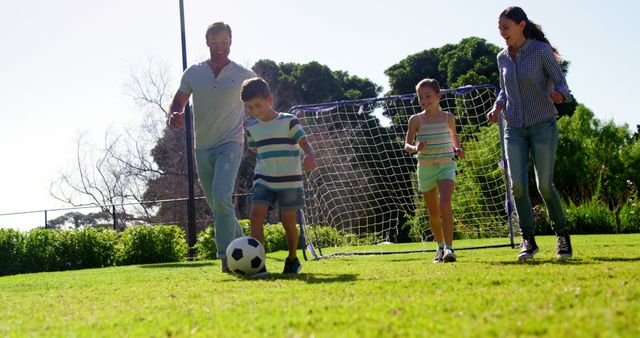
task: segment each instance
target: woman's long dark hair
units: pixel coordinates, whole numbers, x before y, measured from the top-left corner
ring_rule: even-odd
[[[508,7],[500,13],[500,17],[504,17],[513,21],[518,24],[524,20],[526,24],[523,32],[525,37],[525,38],[537,40],[551,45],[549,41],[546,37],[540,26],[528,19],[527,15],[522,8],[515,6]],[[551,46],[551,47],[556,58],[560,63],[561,58],[558,51],[555,47]]]

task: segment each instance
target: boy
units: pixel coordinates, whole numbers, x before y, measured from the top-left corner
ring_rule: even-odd
[[[263,222],[267,214],[269,206],[278,201],[282,223],[285,229],[289,253],[285,263],[283,274],[298,274],[302,267],[297,257],[297,235],[296,220],[297,210],[303,208],[303,182],[302,169],[309,172],[315,168],[315,154],[312,147],[307,141],[305,134],[297,118],[293,115],[285,113],[278,113],[273,110],[273,98],[266,80],[256,77],[244,81],[241,91],[241,98],[246,108],[255,119],[249,123],[246,129],[248,147],[258,155],[255,170],[251,212],[250,216],[251,224],[251,236],[264,243]],[[300,157],[300,148],[304,151],[305,157],[301,164]],[[266,268],[259,274],[267,275]]]

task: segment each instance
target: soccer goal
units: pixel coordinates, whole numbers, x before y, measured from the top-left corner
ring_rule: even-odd
[[[416,159],[402,150],[409,117],[422,111],[415,94],[296,106],[289,110],[298,117],[316,151],[318,168],[305,176],[305,208],[300,215],[301,238],[313,259],[337,255],[381,254],[436,251],[428,223],[428,216],[422,196],[416,189]],[[476,246],[471,240],[466,247],[454,246],[457,250],[491,247],[514,246],[514,232],[517,224],[510,197],[503,158],[502,125],[489,125],[486,116],[495,101],[496,88],[490,84],[442,90],[441,108],[456,115],[457,128],[466,157],[457,161],[456,185],[452,203],[456,239],[493,238],[490,245]]]

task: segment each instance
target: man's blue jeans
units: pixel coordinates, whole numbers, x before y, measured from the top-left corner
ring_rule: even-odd
[[[517,128],[507,126],[505,130],[506,157],[510,175],[511,187],[519,218],[522,236],[535,235],[535,226],[531,202],[528,190],[528,163],[530,154],[534,165],[538,190],[543,199],[546,206],[553,230],[557,233],[566,230],[566,219],[559,195],[553,183],[554,165],[558,139],[558,132],[555,119],[527,127]]]
[[[218,258],[226,257],[226,250],[230,242],[236,238],[244,235],[236,217],[235,208],[232,202],[232,197],[235,187],[237,173],[242,159],[243,151],[243,144],[236,142],[229,142],[209,149],[196,149],[195,153],[198,174],[201,187],[204,192],[208,204],[213,212],[215,219],[215,234],[218,253],[217,254]]]

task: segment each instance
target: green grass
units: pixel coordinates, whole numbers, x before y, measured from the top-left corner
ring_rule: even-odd
[[[489,336],[640,337],[640,234],[627,235],[572,236],[576,258],[563,263],[553,259],[554,237],[538,237],[541,251],[532,263],[520,264],[515,263],[516,250],[509,248],[458,251],[459,262],[452,264],[432,264],[432,253],[377,256],[349,256],[304,263],[302,275],[286,277],[276,273],[264,280],[244,280],[219,273],[219,261],[213,261],[121,267],[0,277],[0,336],[211,336],[226,337],[249,336],[302,337],[367,336],[401,337],[420,336]],[[268,268],[274,273],[282,270],[284,252],[269,255]],[[463,241],[457,241],[458,246],[469,246]]]

